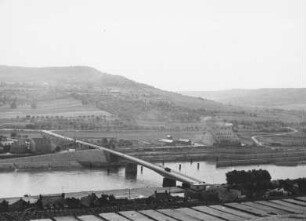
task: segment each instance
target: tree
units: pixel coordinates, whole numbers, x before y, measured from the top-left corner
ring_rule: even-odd
[[[17,104],[15,99],[10,105],[11,110],[12,109],[16,109],[17,108]]]
[[[103,138],[102,141],[101,145],[104,147],[107,147],[108,146],[108,142],[107,138]]]
[[[0,204],[0,212],[7,212],[8,210],[8,202],[5,200],[3,200]]]

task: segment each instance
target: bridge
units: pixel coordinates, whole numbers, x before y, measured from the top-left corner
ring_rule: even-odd
[[[142,166],[152,170],[164,177],[164,180],[163,185],[166,186],[173,186],[175,185],[175,181],[179,181],[183,183],[183,185],[189,186],[197,190],[204,188],[205,184],[201,181],[197,179],[178,172],[173,170],[169,168],[154,164],[126,154],[104,147],[86,142],[68,137],[52,132],[53,131],[42,130],[41,132],[44,136],[49,137],[51,137],[81,145],[90,147],[96,149],[101,150],[120,157],[132,162],[136,164],[142,165]]]

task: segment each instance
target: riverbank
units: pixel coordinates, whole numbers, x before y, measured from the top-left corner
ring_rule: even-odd
[[[66,198],[73,198],[80,199],[87,196],[91,194],[96,194],[94,195],[100,196],[103,194],[110,195],[114,195],[116,199],[121,199],[125,198],[130,199],[143,198],[147,198],[155,193],[155,192],[162,193],[166,191],[171,194],[183,194],[184,192],[183,188],[177,187],[166,187],[168,188],[160,187],[147,187],[143,188],[137,188],[105,190],[95,191],[88,191],[72,192],[64,193]],[[21,199],[27,202],[27,201],[31,202],[35,202],[39,199],[39,195],[25,195],[27,196],[14,197],[10,197],[0,198],[1,203],[4,199],[5,200],[10,204],[12,204],[16,202]],[[57,194],[45,194],[42,196],[48,197],[57,196],[63,193],[59,193]]]
[[[306,160],[306,150],[296,149],[273,149],[265,147],[239,147],[235,146],[225,147],[219,147],[197,146],[190,145],[186,146],[165,146],[117,148],[117,151],[154,163],[161,162],[178,162],[201,161],[207,161],[216,162],[217,167],[239,166],[264,164],[285,165],[293,166],[298,165],[305,164]],[[115,165],[123,165],[127,163],[119,158],[112,158],[107,154],[100,150],[79,150],[79,151],[32,156],[19,158],[0,159],[0,172],[20,170],[65,170],[89,168],[108,168]]]
[[[84,197],[80,200],[61,195],[42,196],[40,201],[35,200],[29,201],[28,198],[20,199],[12,204],[9,203],[7,209],[3,208],[0,214],[0,219],[4,221],[19,220],[69,220],[73,221],[82,220],[99,220],[102,218],[106,220],[168,220],[178,221],[187,220],[270,220],[269,218],[284,220],[304,220],[306,213],[306,195],[286,197],[274,197],[268,200],[256,199],[247,199],[224,203],[208,200],[200,200],[188,199],[171,194],[171,191],[177,191],[173,188],[169,193],[167,187],[155,192],[149,198],[121,199],[107,195],[101,196],[90,194]],[[113,190],[117,192],[122,190]]]
[[[151,162],[168,162],[191,161],[209,161],[216,162],[217,167],[238,166],[263,164],[284,165],[298,165],[306,163],[306,150],[290,148],[287,149],[283,148],[282,149],[266,147],[241,147],[237,146],[219,147],[197,146],[183,146],[169,147],[166,146],[162,147],[148,147],[119,149],[119,151]]]
[[[97,150],[81,150],[83,151],[68,152],[49,154],[42,155],[17,158],[4,159],[0,160],[0,172],[12,171],[19,170],[47,170],[51,169],[56,170],[77,169],[81,169],[87,166],[90,167],[104,167],[112,165],[107,157],[103,151]]]

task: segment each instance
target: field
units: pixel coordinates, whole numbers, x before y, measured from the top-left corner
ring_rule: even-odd
[[[63,98],[65,99],[60,99],[44,101],[37,101],[37,106],[34,110],[29,104],[19,106],[15,109],[11,109],[8,104],[6,105],[0,106],[0,115],[2,119],[16,118],[19,117],[26,117],[27,115],[34,116],[55,116],[72,117],[94,115],[103,115],[108,116],[111,114],[107,112],[99,110],[98,108],[88,105],[82,105],[81,101],[71,98]]]
[[[146,130],[138,131],[129,130],[127,131],[115,131],[109,132],[87,131],[54,131],[57,133],[70,137],[75,137],[81,139],[101,139],[105,137],[108,138],[113,138],[131,140],[137,140],[141,141],[150,142],[157,141],[164,138],[168,135],[172,135],[174,139],[184,138],[185,139],[192,139],[198,136],[202,132],[182,131],[144,131]]]
[[[295,104],[290,104],[277,106],[274,108],[278,108],[286,110],[298,110],[305,111],[306,109],[306,104],[304,103],[297,103]]]

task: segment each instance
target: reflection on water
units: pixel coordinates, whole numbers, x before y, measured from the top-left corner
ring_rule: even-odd
[[[104,190],[128,188],[162,186],[162,177],[158,174],[148,169],[138,166],[137,170],[137,174],[125,173],[125,168],[121,167],[117,168],[96,170],[66,171],[54,171],[32,172],[20,172],[0,173],[0,197],[21,196],[25,194],[29,194],[34,195],[52,193],[72,192],[96,190]],[[261,169],[265,169],[269,171],[273,179],[297,178],[306,176],[306,165],[294,167],[268,165],[248,166],[231,167],[223,168],[216,168],[215,163],[201,162],[185,162],[183,163],[165,163],[165,166],[197,178],[209,183],[222,183],[226,182],[225,174],[234,169],[240,170]]]

